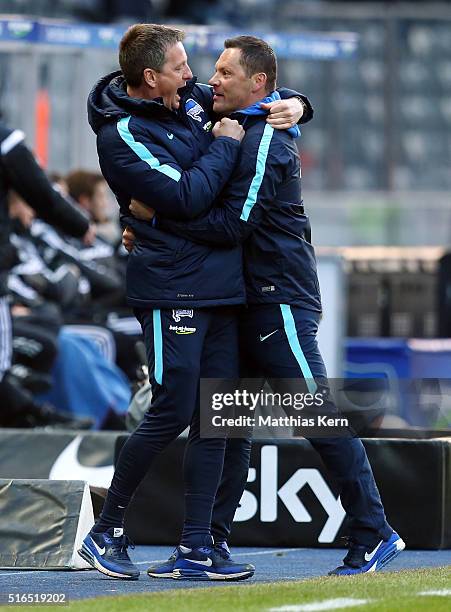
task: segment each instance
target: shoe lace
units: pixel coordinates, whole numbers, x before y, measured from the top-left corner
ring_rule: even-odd
[[[215,546],[214,550],[221,558],[225,560],[229,560],[231,557],[231,555],[229,551],[221,546]]]
[[[136,547],[127,535],[124,535],[112,541],[111,546],[112,551],[117,558],[123,560],[130,560],[127,551],[128,548],[134,549]]]

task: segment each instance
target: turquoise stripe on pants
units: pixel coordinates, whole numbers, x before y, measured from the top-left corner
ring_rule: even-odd
[[[153,312],[153,328],[154,350],[154,358],[155,362],[154,371],[154,375],[156,382],[160,385],[162,384],[163,368],[163,342],[162,338],[161,317],[161,313],[159,309],[155,309]]]
[[[290,306],[285,304],[280,304],[280,307],[284,323],[284,329],[292,352],[299,365],[304,378],[306,381],[307,387],[310,393],[316,393],[317,387],[308,363],[302,350],[299,340],[293,315]]]

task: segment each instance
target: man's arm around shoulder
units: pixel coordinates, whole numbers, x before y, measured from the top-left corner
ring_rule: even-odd
[[[162,229],[199,243],[225,247],[235,246],[243,242],[262,222],[275,197],[278,185],[283,181],[285,164],[289,163],[289,154],[283,143],[283,136],[268,124],[258,123],[259,129],[248,131],[243,142],[238,163],[218,206],[214,206],[208,213],[190,222],[174,222],[163,219],[157,221],[158,226]]]
[[[197,216],[209,208],[231,175],[237,160],[242,132],[242,128],[235,122],[231,122],[217,131],[216,138],[210,146],[208,152],[186,170],[181,167],[175,156],[176,141],[172,138],[165,147],[138,121],[128,117],[118,121],[117,125],[111,124],[104,126],[98,136],[98,152],[104,174],[110,184],[129,196],[155,209],[159,215],[177,219],[189,219]]]

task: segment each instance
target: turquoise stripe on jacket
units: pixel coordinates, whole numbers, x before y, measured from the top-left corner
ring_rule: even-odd
[[[253,207],[257,200],[258,193],[264,177],[267,157],[274,129],[271,125],[266,124],[258,150],[256,164],[256,172],[252,180],[245,203],[243,207],[240,219],[247,222]]]
[[[131,116],[119,120],[117,124],[117,129],[119,134],[123,140],[135,153],[140,159],[149,165],[151,169],[155,170],[167,176],[177,182],[181,179],[181,173],[177,170],[166,164],[161,164],[159,160],[141,143],[136,141],[129,129],[129,124]]]

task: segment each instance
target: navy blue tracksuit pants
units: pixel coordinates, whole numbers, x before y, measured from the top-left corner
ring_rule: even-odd
[[[240,320],[240,343],[241,359],[251,376],[273,379],[291,378],[320,379],[323,383],[327,378],[327,373],[317,343],[317,335],[320,313],[284,304],[249,305],[242,313]],[[349,437],[311,438],[310,442],[320,455],[329,472],[339,486],[341,501],[348,517],[350,534],[359,543],[371,546],[391,535],[392,529],[387,523],[380,497],[362,441],[350,433]],[[227,540],[233,517],[246,484],[251,442],[243,439],[229,439],[227,445],[222,480],[218,492],[213,514],[212,531],[215,540]]]
[[[204,545],[205,536],[210,533],[211,513],[223,466],[225,439],[199,438],[199,377],[224,378],[238,378],[238,366],[237,307],[216,307],[190,310],[186,309],[137,310],[135,313],[142,326],[149,367],[149,375],[152,388],[152,403],[142,422],[132,434],[122,449],[100,521],[100,527],[109,527],[122,508],[123,513],[137,487],[147,472],[156,456],[189,425],[190,429],[184,460],[185,504],[185,520],[181,543],[191,547]],[[156,502],[159,491],[155,491]]]

